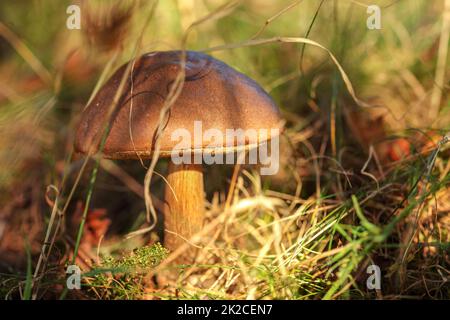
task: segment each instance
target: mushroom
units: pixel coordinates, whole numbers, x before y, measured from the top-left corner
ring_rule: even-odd
[[[182,90],[169,110],[168,119],[160,138],[160,157],[172,157],[169,161],[164,210],[164,244],[171,252],[202,230],[204,219],[204,193],[202,164],[190,161],[174,164],[174,155],[187,154],[187,159],[193,160],[197,156],[207,154],[214,156],[251,148],[269,140],[272,136],[247,137],[231,143],[225,139],[198,139],[199,123],[201,135],[209,130],[225,133],[232,129],[253,130],[280,128],[280,115],[279,110],[271,98],[256,82],[222,62],[204,53],[185,51],[185,79]],[[155,138],[160,112],[171,86],[181,69],[181,51],[164,51],[145,54],[135,61],[131,73],[127,78],[123,92],[111,117],[107,120],[107,114],[122,78],[127,68],[127,64],[121,66],[103,86],[82,114],[80,123],[76,134],[75,148],[79,153],[98,152],[99,143],[105,123],[109,120],[109,130],[102,152],[103,157],[114,159],[150,159],[154,152]],[[173,138],[179,132],[190,134],[190,143],[180,146],[180,141]],[[185,260],[190,260],[191,254],[184,253]]]

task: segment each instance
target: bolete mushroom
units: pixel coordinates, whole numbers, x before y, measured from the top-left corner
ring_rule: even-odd
[[[169,110],[168,119],[160,138],[160,157],[172,157],[169,161],[167,182],[170,186],[166,187],[165,196],[164,222],[165,226],[164,243],[169,250],[174,250],[201,230],[204,219],[204,196],[202,163],[174,163],[172,155],[187,151],[193,154],[223,154],[257,146],[261,143],[270,139],[272,135],[247,137],[231,143],[225,139],[198,139],[198,128],[200,123],[200,135],[209,130],[225,133],[229,130],[255,130],[280,128],[280,117],[279,110],[271,98],[256,82],[222,62],[204,53],[185,51],[185,79],[183,87],[175,102]],[[127,78],[123,92],[109,122],[110,129],[102,151],[104,157],[112,159],[150,159],[154,152],[155,137],[161,109],[173,83],[181,68],[181,51],[165,51],[145,54],[135,61],[132,70]],[[120,82],[127,68],[126,63],[105,83],[83,113],[76,135],[75,148],[77,152],[86,153],[90,150],[97,150],[107,116]],[[189,133],[192,144],[187,146],[180,143],[174,136],[180,137],[176,132]]]

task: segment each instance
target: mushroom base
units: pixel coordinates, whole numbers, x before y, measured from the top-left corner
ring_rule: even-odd
[[[203,225],[204,215],[204,195],[202,166],[193,164],[183,164],[177,165],[170,161],[167,179],[168,183],[165,190],[164,219],[164,242],[166,247],[172,252],[190,240],[193,236],[201,231]],[[192,263],[195,258],[196,251],[193,245],[189,244],[187,249],[175,260],[179,263]]]

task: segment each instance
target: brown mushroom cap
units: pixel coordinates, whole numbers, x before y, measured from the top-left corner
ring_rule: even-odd
[[[172,107],[160,141],[160,156],[168,156],[173,152],[182,151],[173,149],[179,142],[171,138],[174,131],[183,127],[191,133],[194,129],[194,121],[202,121],[202,131],[213,128],[225,133],[227,129],[257,130],[264,129],[280,128],[280,113],[272,99],[256,82],[222,62],[203,53],[186,51],[185,81],[180,94]],[[155,135],[162,107],[172,84],[181,70],[181,51],[166,51],[149,53],[137,59],[127,80],[121,98],[110,119],[110,130],[105,142],[103,153],[107,158],[150,158],[153,152]],[[101,89],[83,113],[76,135],[75,148],[78,152],[87,153],[93,143],[99,143],[108,112],[127,66],[126,64],[117,70]],[[226,152],[258,144],[271,137],[258,136],[256,140],[248,136],[243,144],[237,141],[231,146],[224,141],[217,143],[213,140],[204,142],[193,152]],[[97,144],[92,151],[97,151]]]

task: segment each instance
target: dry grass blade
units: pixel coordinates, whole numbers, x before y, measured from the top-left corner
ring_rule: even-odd
[[[341,65],[331,51],[322,45],[312,40],[306,38],[296,37],[273,37],[274,38],[248,40],[238,43],[218,46],[201,50],[201,51],[206,52],[210,52],[217,51],[240,48],[245,47],[254,46],[277,43],[302,43],[311,45],[319,48],[326,51],[329,56],[338,69],[348,91],[355,103],[362,107],[371,107],[371,105],[359,99],[356,95],[355,91],[351,82],[348,76]]]
[[[268,26],[268,25],[288,11],[293,8],[300,4],[303,0],[298,0],[296,1],[284,8],[274,15],[265,21],[265,22],[262,28],[253,36],[250,38],[253,39],[258,38],[265,30]]]
[[[0,36],[4,37],[14,48],[20,55],[30,66],[41,79],[48,85],[52,83],[52,77],[50,73],[44,66],[41,62],[16,34],[15,34],[4,24],[0,21]]]
[[[442,96],[445,84],[445,78],[447,59],[449,45],[450,27],[450,0],[445,0],[444,11],[442,17],[442,25],[438,53],[438,57],[436,66],[435,77],[435,84],[432,91],[431,98],[430,106],[431,110],[429,114],[432,121],[438,119],[439,109],[441,105]]]
[[[126,237],[130,238],[151,231],[155,227],[157,220],[157,214],[152,202],[150,191],[150,184],[155,167],[159,157],[160,147],[160,138],[164,128],[170,109],[176,101],[183,87],[185,79],[186,48],[186,44],[189,34],[192,29],[205,22],[220,18],[229,13],[237,6],[238,2],[232,1],[218,8],[218,9],[195,22],[191,24],[184,34],[181,47],[180,70],[171,86],[167,97],[165,100],[160,112],[158,126],[156,130],[154,148],[151,162],[144,179],[145,198],[147,221],[152,223],[150,226],[131,233]]]

